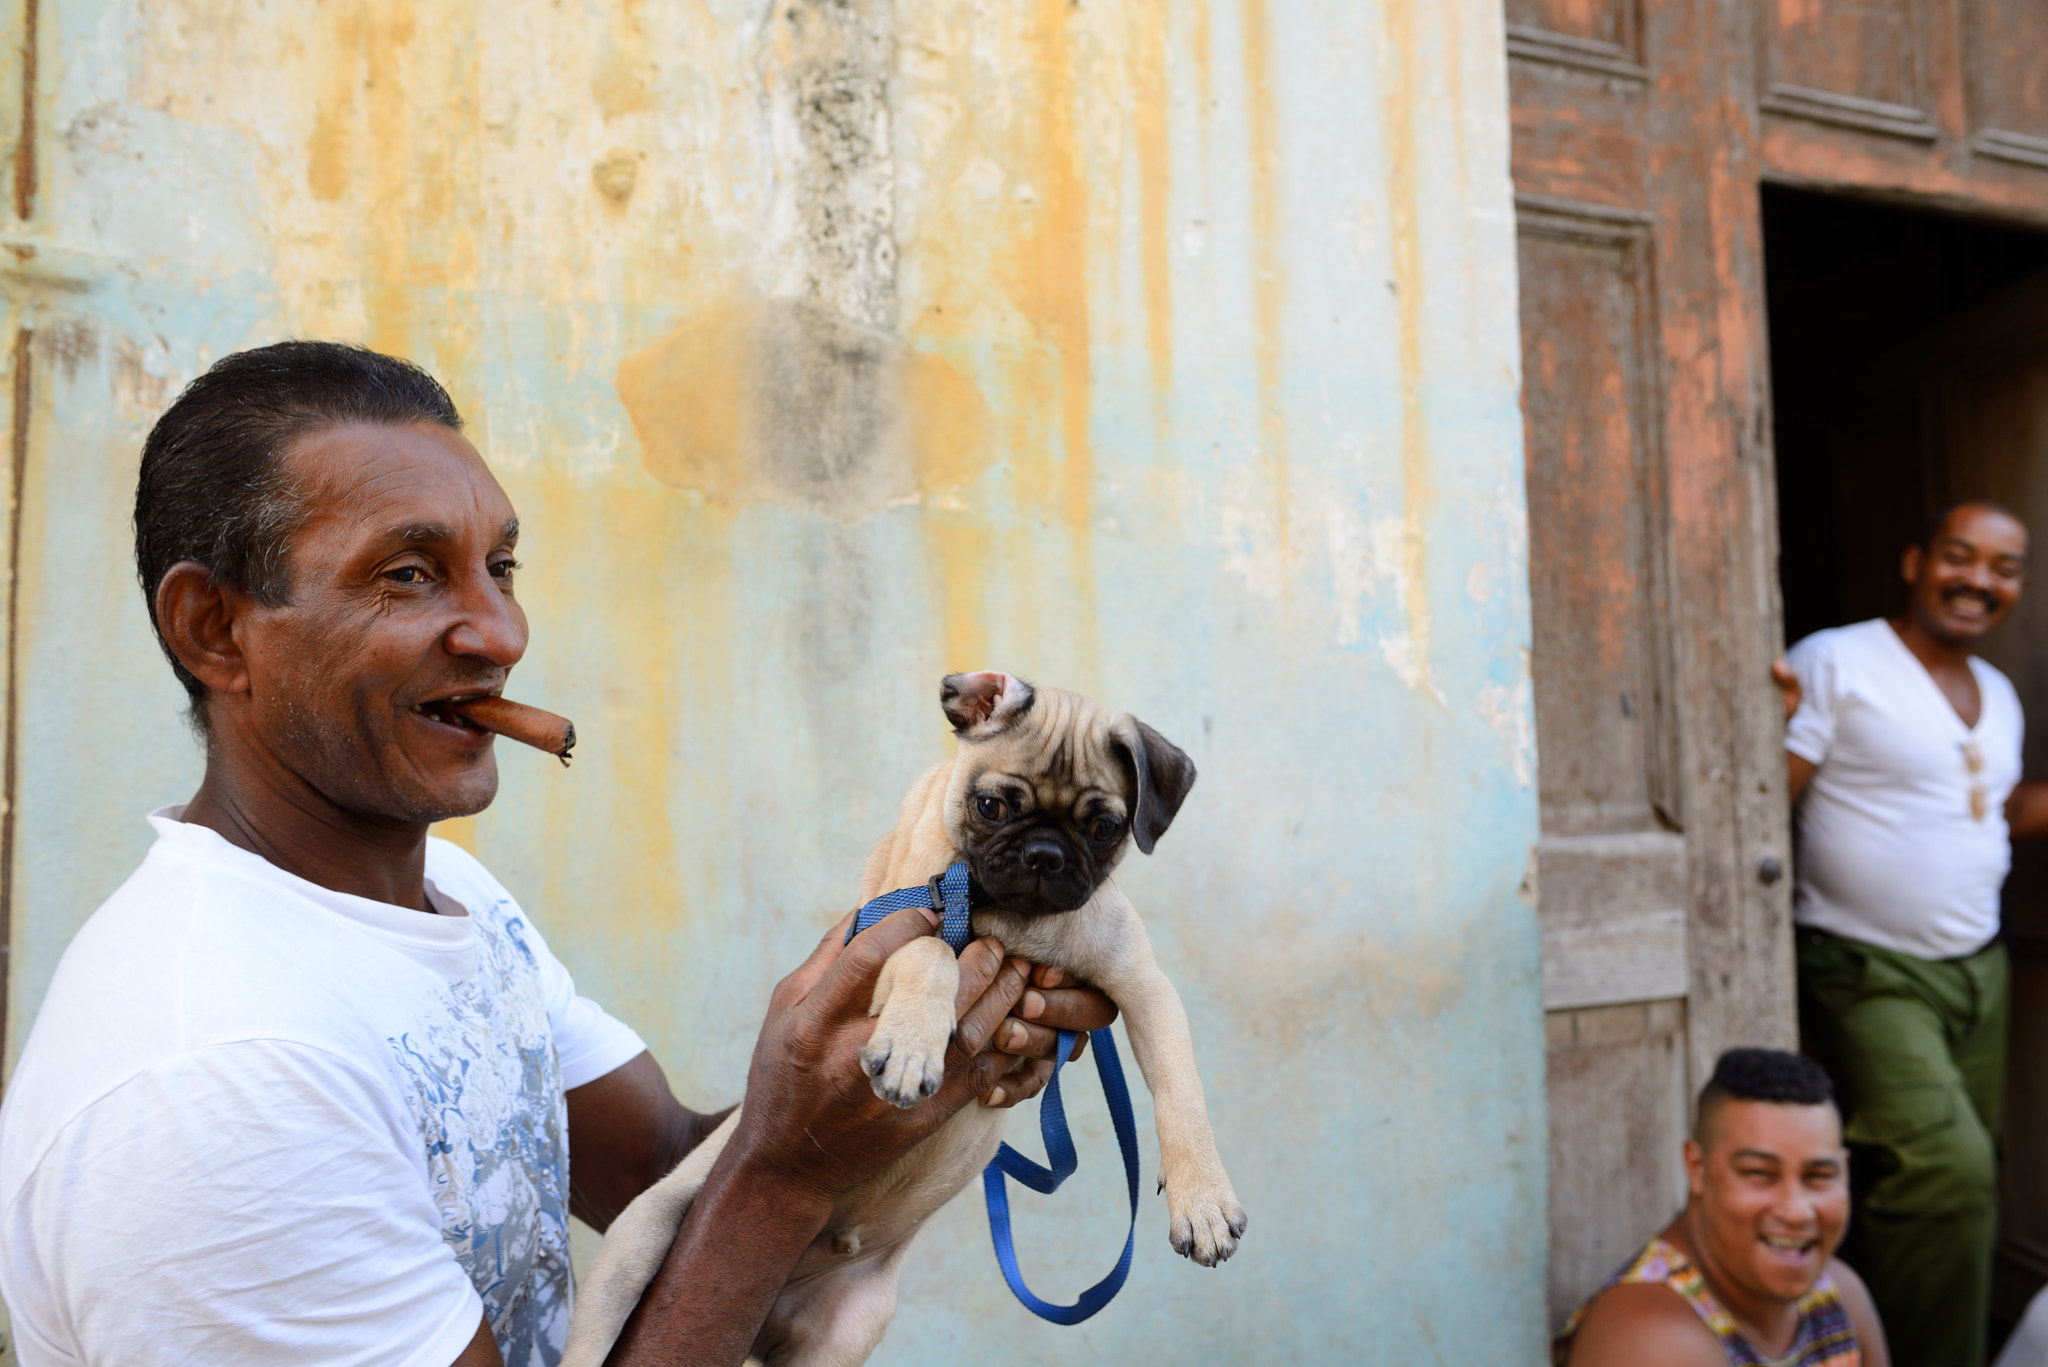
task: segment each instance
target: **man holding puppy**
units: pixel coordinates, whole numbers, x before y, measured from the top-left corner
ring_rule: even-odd
[[[600,1228],[709,1133],[720,1117],[686,1110],[634,1033],[581,996],[512,896],[466,853],[426,835],[431,822],[482,810],[496,794],[493,742],[445,704],[502,690],[528,639],[514,587],[517,519],[437,382],[406,363],[336,344],[288,343],[228,357],[190,387],[156,425],[145,448],[136,511],[138,566],[154,623],[207,745],[206,777],[190,803],[151,814],[159,838],[142,866],[82,929],[60,965],[0,1111],[0,1277],[23,1366],[278,1363],[550,1366],[558,1361],[571,1307],[566,1220],[572,1210]],[[843,923],[775,991],[752,1059],[744,1116],[611,1360],[616,1363],[736,1363],[838,1195],[889,1164],[975,1097],[1010,1105],[1043,1087],[1056,1029],[1105,1026],[1114,1008],[981,940],[962,955],[958,1031],[940,1093],[902,1112],[876,1100],[858,1063],[875,977],[890,952],[936,923],[911,909],[842,947]]]

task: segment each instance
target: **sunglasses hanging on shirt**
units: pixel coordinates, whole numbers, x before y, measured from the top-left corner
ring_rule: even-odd
[[[1988,795],[1982,779],[1984,763],[1982,751],[1973,739],[1960,744],[1965,767],[1971,778],[1969,793],[1970,808],[1973,819],[1981,821],[1988,812]]]

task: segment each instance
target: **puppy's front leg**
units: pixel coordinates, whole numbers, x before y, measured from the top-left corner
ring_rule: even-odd
[[[907,1108],[937,1092],[943,1081],[944,1055],[955,1028],[955,1005],[959,982],[958,962],[950,947],[938,937],[926,936],[909,942],[888,958],[878,979],[869,1013],[879,1020],[860,1056],[876,1095],[900,1108]]]
[[[1248,1223],[1217,1153],[1193,1049],[1187,1016],[1174,986],[1153,961],[1147,944],[1135,965],[1110,990],[1122,1013],[1132,1047],[1153,1097],[1162,1164],[1161,1183],[1167,1196],[1170,1216],[1170,1240],[1175,1250],[1207,1267],[1231,1257]]]

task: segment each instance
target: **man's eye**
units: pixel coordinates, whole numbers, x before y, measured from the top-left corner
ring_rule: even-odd
[[[384,577],[403,584],[418,584],[426,581],[426,572],[422,566],[408,566],[398,567],[386,572]]]
[[[488,570],[493,576],[502,580],[508,580],[519,567],[519,562],[509,559],[493,563]]]
[[[986,821],[995,822],[1002,820],[1006,812],[1006,805],[1001,798],[990,795],[978,795],[975,800],[975,807],[979,816]]]
[[[1097,817],[1090,827],[1090,835],[1093,840],[1105,843],[1117,838],[1124,828],[1124,822],[1121,818],[1110,815]]]

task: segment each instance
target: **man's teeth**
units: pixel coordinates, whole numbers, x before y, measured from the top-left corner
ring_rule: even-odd
[[[1772,1247],[1791,1252],[1804,1252],[1811,1248],[1815,1241],[1808,1239],[1797,1239],[1780,1236],[1762,1235],[1763,1241]]]

